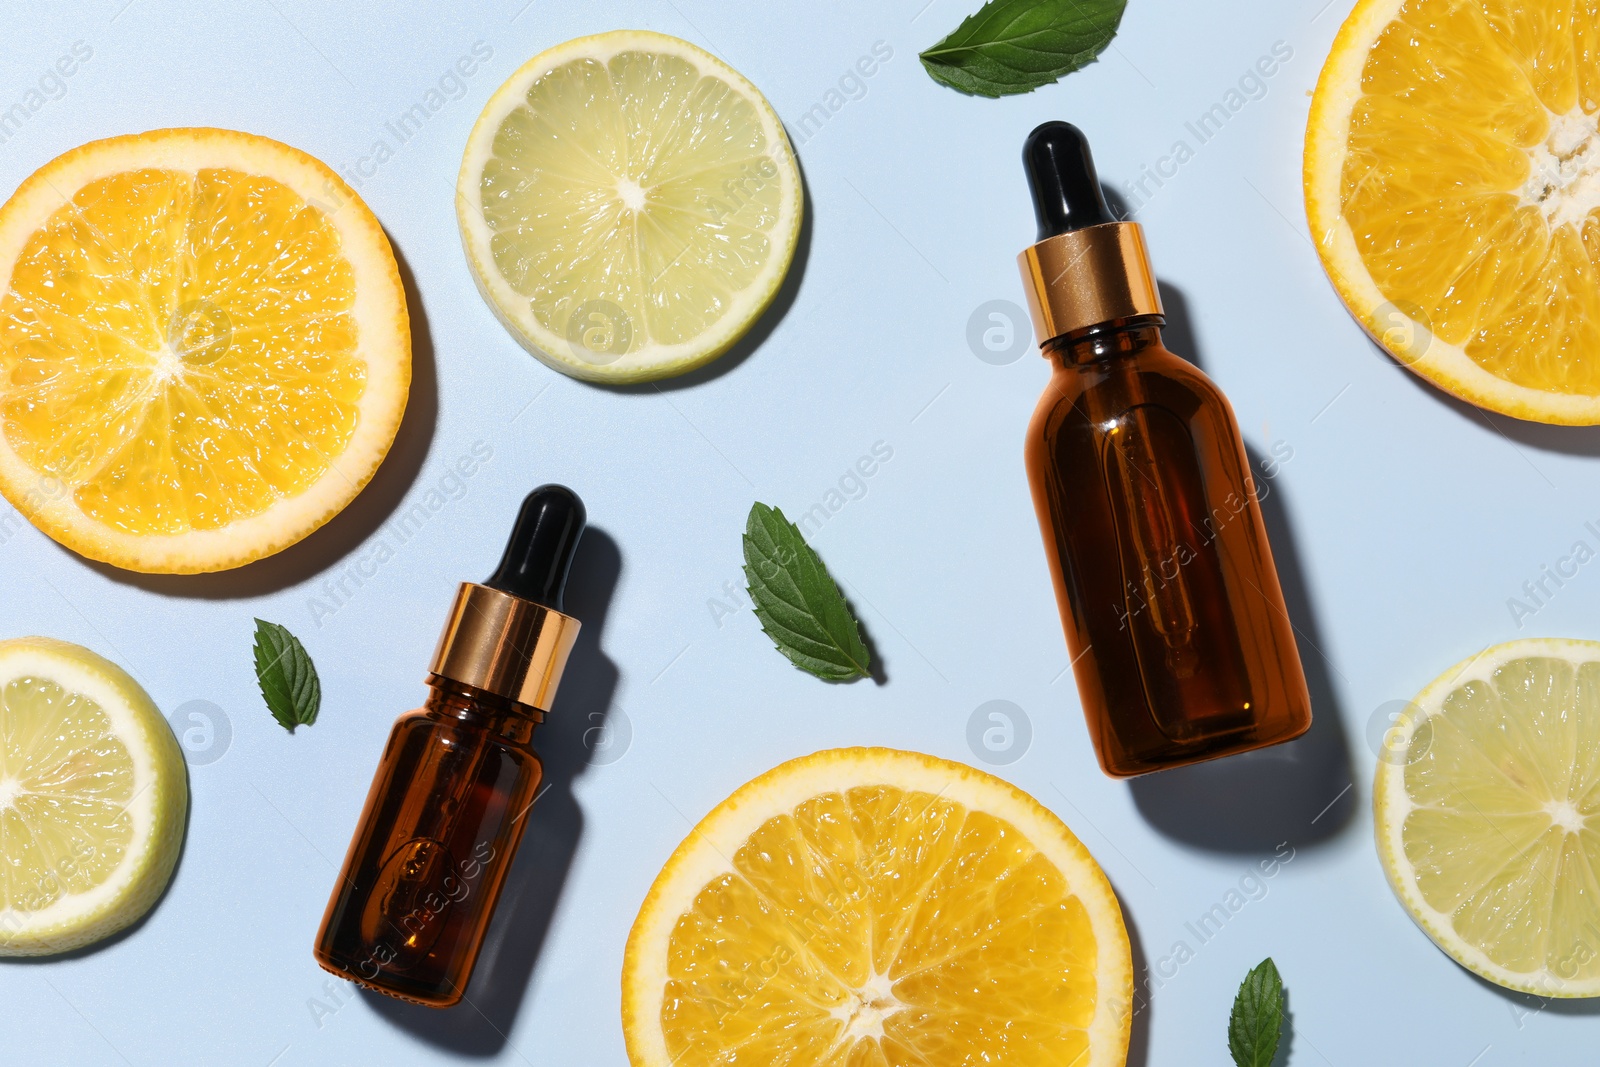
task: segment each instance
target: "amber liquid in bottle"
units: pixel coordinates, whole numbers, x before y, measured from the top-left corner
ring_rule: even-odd
[[[1103,769],[1111,775],[1128,776],[1267,746],[1296,737],[1310,727],[1309,698],[1244,450],[1228,401],[1201,372],[1161,346],[1159,317],[1059,337],[1045,347],[1054,372],[1029,429],[1025,458],[1081,698]]]
[[[314,956],[323,968],[381,993],[434,1007],[449,1007],[462,1000],[539,789],[544,768],[531,746],[532,733],[550,706],[580,624],[561,610],[563,587],[585,520],[582,502],[565,487],[550,485],[534,490],[524,501],[500,567],[484,584],[463,583],[427,676],[431,692],[423,708],[399,716],[390,735],[314,946]]]
[[[529,741],[543,714],[537,709],[432,675],[433,691],[423,708],[402,716],[393,728],[314,950],[317,960],[328,970],[387,994],[440,1008],[461,1000],[542,778],[542,766]]]
[[[1032,131],[1023,152],[1039,227],[1039,241],[1019,257],[1037,332],[1053,373],[1028,430],[1027,469],[1079,692],[1100,762],[1111,776],[1131,776],[1272,745],[1298,736],[1310,728],[1310,700],[1232,406],[1207,376],[1163,347],[1161,302],[1139,224],[1115,218],[1103,197],[1084,134],[1065,122],[1050,122]]]

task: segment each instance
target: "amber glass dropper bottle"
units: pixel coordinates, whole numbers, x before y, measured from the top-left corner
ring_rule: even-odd
[[[1110,776],[1131,776],[1255,749],[1293,739],[1310,728],[1310,701],[1239,431],[1228,400],[1203,373],[1162,346],[1163,310],[1139,224],[1115,219],[1104,198],[1083,133],[1063,121],[1035,128],[1025,144],[1024,161],[1039,224],[1038,241],[1019,257],[1037,337],[1053,371],[1027,433],[1027,468],[1080,696],[1101,765]]]
[[[426,679],[432,691],[423,708],[402,715],[393,728],[316,941],[315,957],[323,968],[381,993],[435,1007],[448,1007],[461,1001],[538,789],[543,768],[529,741],[550,707],[580,624],[561,610],[564,583],[586,519],[582,501],[566,487],[546,484],[526,497],[500,566],[487,582],[461,585]]]

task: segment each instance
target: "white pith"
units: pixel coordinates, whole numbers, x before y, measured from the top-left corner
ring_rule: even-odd
[[[629,178],[624,177],[617,180],[617,192],[618,198],[627,209],[634,211],[640,211],[644,206],[648,195],[648,191]]]
[[[893,984],[887,975],[874,972],[862,986],[853,991],[854,999],[835,1008],[830,1014],[844,1025],[837,1044],[841,1046],[851,1046],[862,1037],[880,1041],[884,1036],[884,1020],[906,1007],[893,995]]]
[[[1528,149],[1530,175],[1520,192],[1520,203],[1539,209],[1552,230],[1564,225],[1579,227],[1592,211],[1600,207],[1600,128],[1595,117],[1576,107],[1565,115],[1549,114],[1549,130],[1544,140]]]

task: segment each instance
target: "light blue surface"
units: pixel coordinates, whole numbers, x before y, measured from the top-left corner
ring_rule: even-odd
[[[999,772],[1062,814],[1107,869],[1136,933],[1141,990],[1155,986],[1136,1022],[1135,1065],[1223,1064],[1226,1010],[1245,970],[1270,953],[1290,986],[1294,1065],[1575,1063],[1600,1032],[1587,1010],[1501,993],[1460,970],[1415,928],[1387,889],[1370,837],[1371,720],[1459,657],[1520,634],[1596,637],[1600,575],[1584,570],[1519,631],[1506,603],[1600,518],[1600,438],[1488,417],[1421,386],[1368,343],[1331,294],[1309,243],[1300,198],[1300,147],[1310,88],[1350,0],[1133,0],[1113,50],[1065,83],[1001,102],[962,97],[931,82],[915,55],[967,15],[968,1],[727,5],[708,0],[484,5],[115,0],[14,14],[0,40],[0,111],[12,106],[80,39],[93,56],[0,145],[0,187],[7,191],[54,155],[93,138],[163,126],[212,125],[266,133],[350,169],[387,136],[393,156],[360,185],[412,274],[419,380],[404,436],[376,483],[337,524],[275,561],[217,580],[149,581],[87,565],[28,527],[0,544],[0,633],[50,635],[87,644],[128,667],[166,711],[200,700],[223,710],[233,737],[218,759],[193,766],[189,839],[170,893],[132,934],[73,959],[0,965],[6,1063],[104,1064],[622,1063],[618,981],[626,933],[647,886],[692,822],[746,779],[787,758],[837,744],[883,743],[979,763],[967,737],[975,708],[1002,699],[1025,710],[1032,744]],[[1167,338],[1222,384],[1258,457],[1285,454],[1265,504],[1316,699],[1317,729],[1295,747],[1127,785],[1100,775],[1082,723],[1021,463],[1021,437],[1047,372],[1033,352],[1001,366],[977,358],[966,340],[970,315],[988,300],[1022,301],[1014,258],[1034,232],[1017,154],[1028,129],[1058,116],[1080,123],[1095,141],[1102,177],[1138,209],[1179,324]],[[679,34],[720,54],[760,86],[792,129],[815,103],[843,103],[798,143],[811,217],[792,301],[749,357],[683,388],[604,391],[561,377],[521,352],[478,299],[459,249],[450,195],[467,130],[490,92],[526,58],[566,38],[624,26]],[[489,572],[521,494],[546,479],[576,487],[595,526],[570,605],[589,625],[542,746],[557,784],[538,807],[469,1006],[433,1014],[336,988],[313,963],[309,947],[392,717],[422,700],[422,676],[456,582]],[[887,685],[826,686],[790,668],[723,588],[740,580],[739,534],[752,498],[805,513],[880,441],[893,455],[823,523],[814,541],[848,588],[887,668]],[[290,736],[272,722],[256,693],[249,652],[253,615],[301,633],[321,669],[325,704],[319,724]],[[409,142],[396,147],[384,124],[420,100],[479,41],[493,55]],[[1293,53],[1205,144],[1187,129],[1280,42]],[[436,489],[457,491],[381,568],[367,562],[382,523]],[[827,96],[880,40],[894,55],[852,95]],[[1183,139],[1193,153],[1161,187],[1133,183]],[[1189,927],[1216,905],[1244,902],[1204,943]],[[463,484],[445,480],[478,441],[493,458]],[[609,705],[616,744],[578,770]],[[1292,848],[1292,859],[1261,880],[1259,863]]]

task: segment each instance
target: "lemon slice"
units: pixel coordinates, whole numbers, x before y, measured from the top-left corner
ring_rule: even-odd
[[[177,741],[150,698],[123,670],[87,649],[43,637],[0,641],[0,956],[38,955],[67,951],[101,939],[140,919],[158,899],[170,877],[182,844],[187,797],[185,765]]]
[[[1457,397],[1512,416],[1549,423],[1600,423],[1600,181],[1600,25],[1591,11],[1562,0],[1360,0],[1339,33],[1314,93],[1305,148],[1305,191],[1311,230],[1326,270],[1350,311],[1401,363]]]
[[[239,566],[299,541],[344,508],[370,479],[396,435],[410,382],[409,326],[401,283],[390,245],[369,210],[329,168],[303,153],[269,139],[225,130],[183,129],[116,137],[84,145],[50,162],[25,181],[0,211],[0,492],[41,530],[82,555],[132,570],[193,573]]]
[[[1377,846],[1392,887],[1411,916],[1446,953],[1466,967],[1500,986],[1548,997],[1600,997],[1600,686],[1600,642],[1532,638],[1491,647],[1439,676],[1422,691],[1385,738],[1374,787]]]
[[[511,76],[489,100],[469,137],[457,185],[458,218],[468,263],[486,302],[521,344],[551,367],[578,378],[615,383],[646,381],[684,373],[723,354],[771,304],[794,255],[802,211],[801,184],[789,142],[773,109],[752,83],[721,61],[681,39],[648,31],[617,31],[568,41],[539,54]]]
[[[838,1067],[980,1064],[1121,1067],[1127,1055],[1132,987],[1130,947],[1118,904],[1100,868],[1064,824],[1034,799],[991,775],[933,757],[884,749],[856,748],[821,752],[783,764],[739,789],[704,818],[671,857],[647,895],[626,946],[623,979],[623,1019],[628,1055],[634,1067],[785,1063]]]

